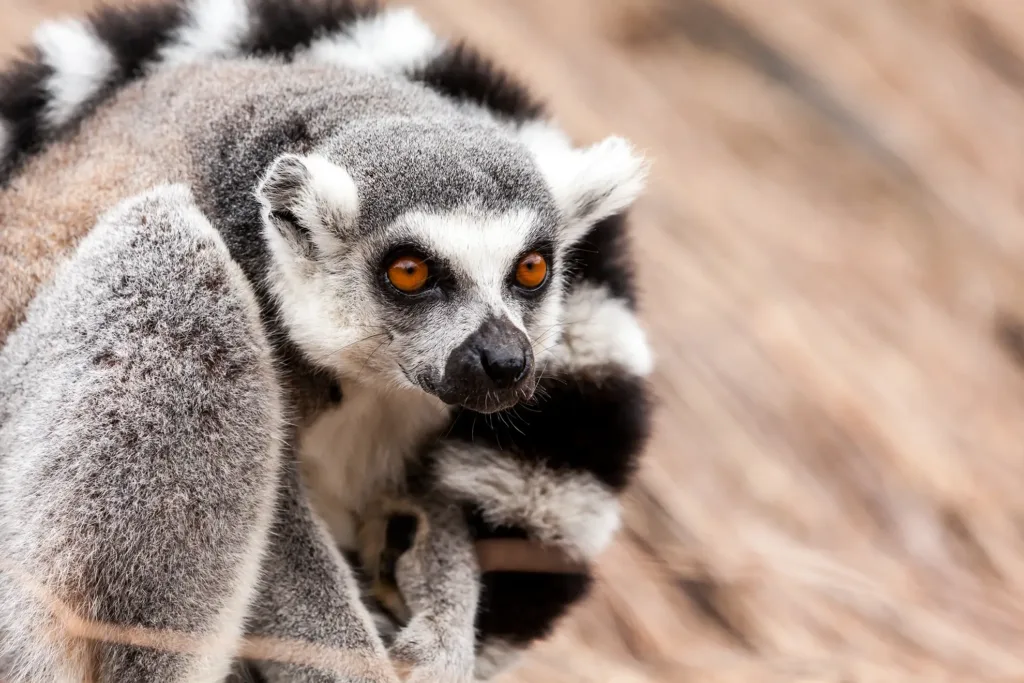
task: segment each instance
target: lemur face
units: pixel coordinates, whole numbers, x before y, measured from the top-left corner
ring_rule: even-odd
[[[400,118],[355,125],[308,156],[284,155],[272,163],[258,189],[272,261],[271,284],[292,339],[316,362],[353,381],[427,392],[447,403],[483,412],[500,411],[532,396],[540,367],[560,335],[563,287],[570,250],[594,223],[631,203],[642,187],[644,167],[625,142],[613,137],[588,149],[574,149],[562,135],[545,124],[530,124],[515,131],[472,119],[435,121]]]

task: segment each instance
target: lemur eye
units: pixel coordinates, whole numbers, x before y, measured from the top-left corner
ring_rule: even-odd
[[[546,282],[548,270],[546,259],[539,252],[531,252],[520,260],[517,266],[515,276],[516,283],[521,287],[528,290],[536,289]]]
[[[405,255],[399,257],[392,262],[386,271],[388,279],[393,286],[403,293],[412,294],[422,289],[428,280],[429,270],[424,260],[418,257],[410,255]]]

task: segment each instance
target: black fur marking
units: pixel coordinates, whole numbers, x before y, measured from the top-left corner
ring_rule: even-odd
[[[232,670],[228,677],[224,683],[268,683],[266,677],[258,670],[254,664],[238,661],[233,665]]]
[[[397,576],[397,563],[401,556],[413,546],[418,526],[418,520],[416,516],[408,514],[399,514],[390,517],[386,525],[385,540],[385,546],[381,552],[379,560],[379,572],[378,579],[383,583],[397,590],[398,583]]]
[[[332,404],[340,404],[343,398],[343,393],[339,382],[335,380],[330,383],[328,400]]]
[[[544,112],[543,106],[530,95],[526,88],[474,50],[462,43],[448,48],[428,64],[410,75],[411,79],[422,83],[441,94],[457,100],[471,102],[517,121],[522,121],[540,118]]]
[[[589,573],[567,574],[504,572],[488,572],[483,574],[476,621],[478,645],[493,638],[506,641],[514,646],[523,647],[551,634],[561,618],[576,604],[588,595],[593,581]],[[474,539],[501,538],[527,538],[528,534],[522,529],[512,526],[495,527],[485,522],[479,510],[467,505],[465,514]]]
[[[397,514],[390,517],[386,526],[386,547],[397,551],[399,555],[410,549],[413,545],[419,522],[415,515],[407,514]]]
[[[90,15],[90,22],[97,36],[110,47],[117,61],[120,72],[119,86],[143,76],[145,65],[153,60],[159,51],[172,37],[174,33],[185,21],[185,10],[181,0],[129,8],[102,7]]]
[[[606,376],[590,378],[549,378],[541,381],[538,395],[542,397],[528,410],[511,410],[500,416],[487,416],[461,410],[451,428],[450,437],[501,451],[505,455],[527,461],[545,464],[556,470],[587,471],[617,492],[624,489],[636,467],[650,429],[650,400],[644,380],[616,372],[609,372]]]
[[[53,69],[42,63],[38,50],[31,49],[0,75],[0,116],[10,131],[7,150],[0,150],[4,157],[0,159],[0,185],[5,184],[11,174],[28,156],[41,148],[44,140],[40,125],[40,119],[47,102],[44,83],[53,73]]]
[[[571,282],[585,281],[594,284],[606,286],[612,296],[626,300],[630,308],[636,310],[637,296],[633,264],[630,246],[627,236],[627,218],[625,212],[602,220],[577,244],[571,257],[569,266]]]
[[[247,52],[259,56],[268,55],[290,57],[298,50],[307,47],[316,39],[326,34],[337,32],[347,25],[359,19],[371,16],[379,12],[376,2],[352,0],[260,0],[253,5],[254,26],[247,45]]]
[[[568,610],[588,594],[594,580],[587,574],[555,574],[500,572],[490,572],[483,575],[480,601],[477,617],[478,639],[498,638],[518,646],[524,646],[549,635]]]

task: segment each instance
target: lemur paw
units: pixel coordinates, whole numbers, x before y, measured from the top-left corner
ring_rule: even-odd
[[[435,501],[389,501],[369,518],[363,529],[363,548],[365,563],[373,578],[375,596],[403,625],[390,650],[392,659],[410,682],[467,683],[472,680],[475,661],[475,618],[479,594],[480,578],[474,546],[460,508]]]
[[[449,629],[438,626],[430,616],[419,614],[399,634],[390,650],[391,658],[397,671],[406,683],[469,683],[474,680],[475,657],[472,642],[456,634],[446,633]]]

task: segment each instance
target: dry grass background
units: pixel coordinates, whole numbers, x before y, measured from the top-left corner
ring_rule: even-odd
[[[650,192],[634,215],[646,320],[660,361],[654,385],[662,403],[649,458],[628,504],[628,527],[600,565],[601,589],[511,680],[540,682],[1024,680],[1024,4],[1003,0],[413,0],[441,30],[474,43],[529,81],[581,142],[621,132],[649,151],[655,162]],[[0,0],[0,51],[8,54],[42,16],[91,4],[88,0]]]

